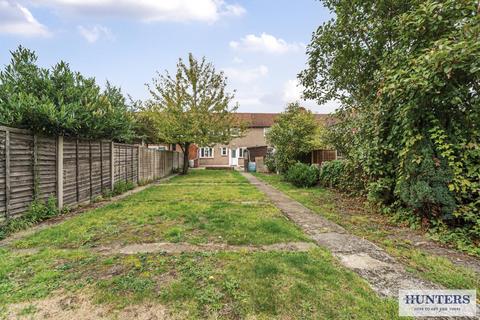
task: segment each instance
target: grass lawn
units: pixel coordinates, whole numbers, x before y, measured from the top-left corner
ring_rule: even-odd
[[[165,241],[197,243],[216,242],[232,244],[251,244],[255,245],[294,241],[308,241],[301,231],[284,217],[279,210],[266,200],[264,195],[251,185],[239,174],[235,172],[196,170],[186,177],[178,176],[166,183],[154,186],[120,201],[75,217],[64,222],[15,242],[13,246],[17,248],[49,247],[54,248],[68,248],[91,247],[103,245],[140,243]]]
[[[107,307],[110,318],[115,318],[115,311],[147,304],[164,306],[170,319],[244,319],[397,319],[397,301],[380,299],[358,275],[345,269],[326,251],[320,248],[304,252],[239,252],[160,254],[100,255],[89,249],[93,246],[152,242],[216,242],[251,245],[310,240],[289,221],[238,173],[222,171],[194,171],[187,176],[176,177],[164,185],[153,186],[114,204],[87,212],[23,238],[0,250],[0,317],[27,318],[40,314],[39,302],[57,296],[86,297],[94,307]],[[19,306],[12,317],[12,309]],[[37,250],[17,250],[27,248]]]
[[[455,265],[447,258],[432,254],[414,247],[410,241],[396,236],[400,229],[390,224],[387,217],[368,210],[349,210],[349,214],[341,214],[341,207],[358,205],[358,203],[349,204],[333,192],[321,187],[309,188],[298,188],[283,180],[280,175],[262,174],[258,173],[254,175],[287,194],[313,211],[342,226],[351,233],[369,240],[384,248],[390,254],[406,265],[407,270],[419,276],[452,289],[473,289],[480,290],[480,278],[478,274],[467,268]]]

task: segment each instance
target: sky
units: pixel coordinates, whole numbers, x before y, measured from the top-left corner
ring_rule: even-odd
[[[68,62],[73,69],[87,76],[95,77],[100,84],[109,81],[136,99],[146,100],[150,97],[145,85],[150,82],[157,72],[174,71],[179,57],[186,58],[190,52],[197,58],[204,56],[228,77],[228,87],[230,91],[236,90],[235,101],[239,103],[239,112],[281,112],[289,102],[297,101],[317,113],[332,113],[338,104],[334,102],[319,106],[316,102],[303,100],[296,76],[305,66],[307,59],[305,51],[313,33],[319,25],[331,18],[331,14],[317,0],[105,0],[0,0],[0,63],[2,67],[10,61],[10,51],[21,45],[36,51],[41,66],[48,67],[61,60]]]

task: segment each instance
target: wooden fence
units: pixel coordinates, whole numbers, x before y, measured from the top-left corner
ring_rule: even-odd
[[[175,170],[183,166],[183,155],[177,152],[169,151],[152,150],[141,146],[115,143],[106,140],[94,141],[57,137],[50,137],[33,134],[27,130],[6,127],[0,126],[0,221],[21,216],[35,199],[45,200],[51,197],[56,197],[60,209],[65,205],[72,206],[90,202],[105,191],[113,189],[115,183],[119,181],[134,182],[155,180],[170,174]]]
[[[311,154],[311,163],[321,165],[323,162],[328,161],[336,160],[338,159],[336,150],[313,150]]]

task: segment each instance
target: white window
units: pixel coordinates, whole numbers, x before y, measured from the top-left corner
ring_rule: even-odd
[[[266,127],[262,130],[264,131],[264,137],[266,137],[266,136],[270,130],[272,128],[268,127]]]
[[[221,152],[222,157],[223,156],[227,156],[228,154],[228,148],[226,147],[222,147],[220,148]]]
[[[214,156],[214,152],[213,148],[207,147],[202,147],[201,149],[200,147],[199,154],[200,158],[213,158]]]
[[[239,158],[243,158],[244,156],[244,152],[246,148],[239,148]]]
[[[336,150],[336,159],[338,160],[342,160],[344,157],[343,153],[340,151]]]

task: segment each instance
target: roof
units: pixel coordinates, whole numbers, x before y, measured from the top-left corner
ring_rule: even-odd
[[[246,123],[247,127],[254,128],[260,128],[271,127],[274,123],[275,119],[281,114],[277,113],[235,113],[237,119],[241,121]],[[324,123],[333,117],[328,114],[313,114],[318,122]]]

